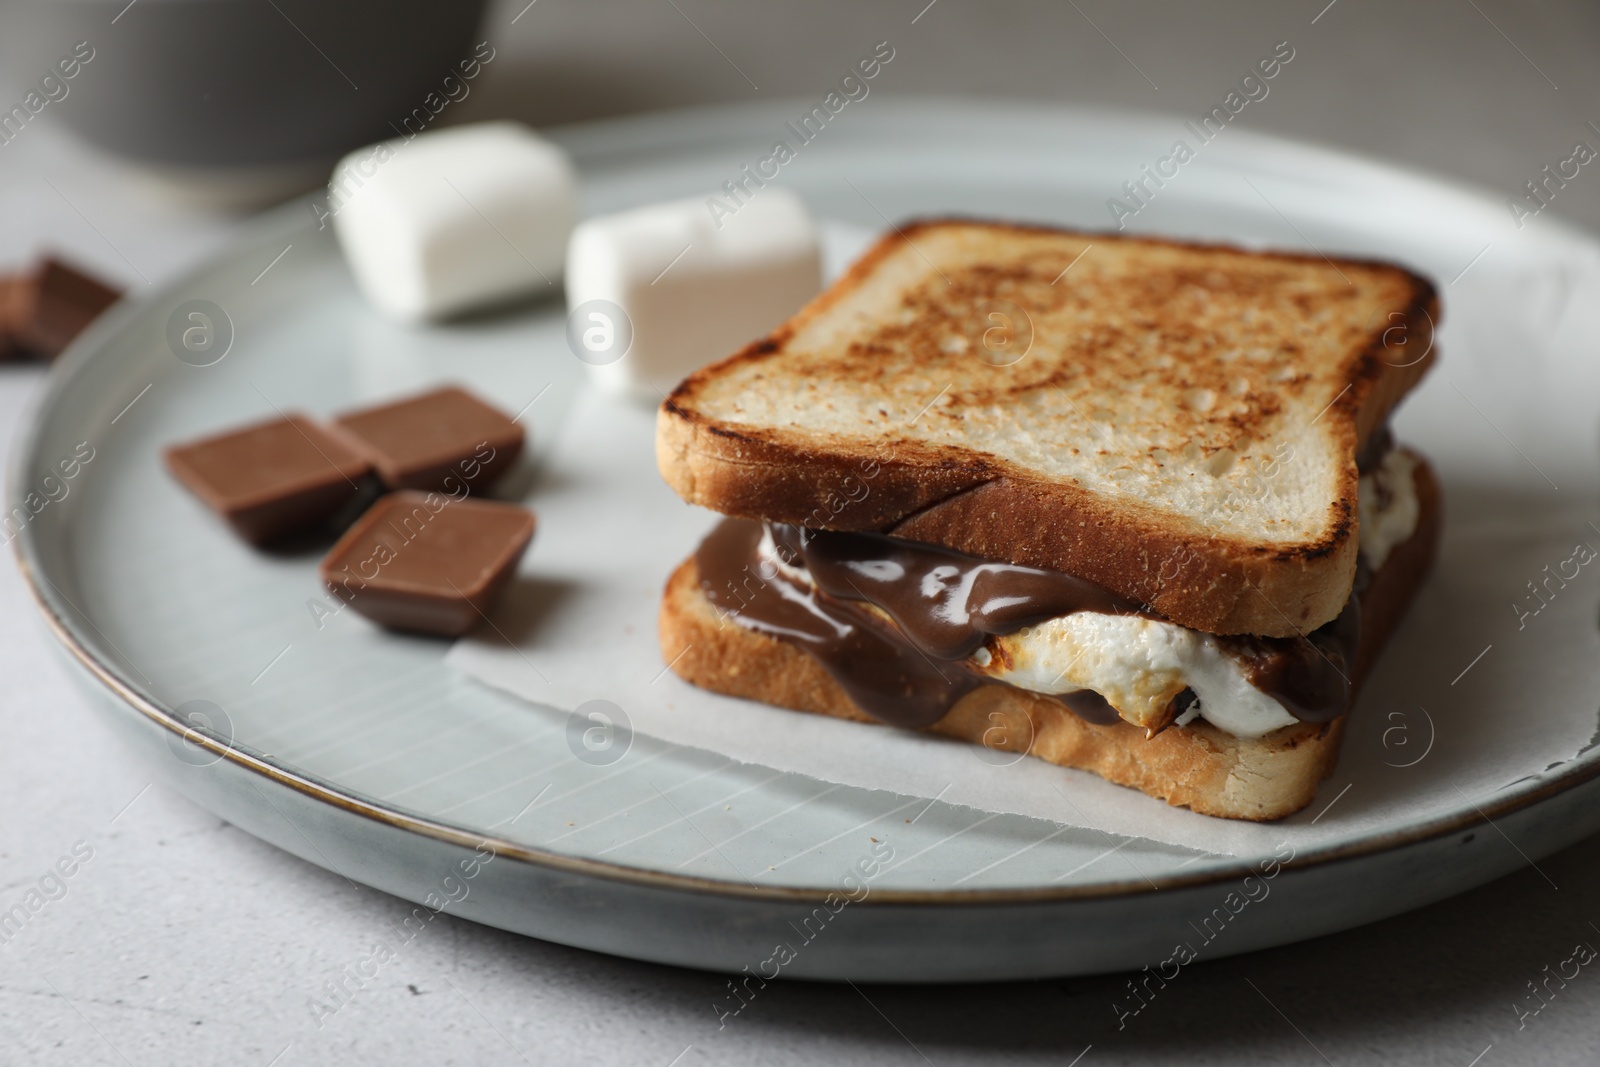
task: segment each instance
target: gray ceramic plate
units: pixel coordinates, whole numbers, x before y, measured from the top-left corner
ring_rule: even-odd
[[[1229,857],[822,782],[639,737],[621,761],[600,767],[575,757],[565,716],[479,686],[441,665],[446,645],[340,621],[320,628],[311,609],[317,553],[256,554],[230,537],[160,470],[162,444],[285,408],[320,413],[446,378],[464,381],[514,408],[537,398],[528,472],[555,437],[582,379],[563,342],[564,310],[556,300],[437,328],[410,331],[383,321],[361,302],[331,239],[302,203],[261,218],[229,251],[186,278],[96,325],[53,376],[20,449],[9,492],[19,502],[86,442],[95,457],[22,528],[17,550],[45,618],[108,723],[159,776],[210,810],[296,855],[369,885],[485,923],[603,952],[699,967],[821,978],[939,981],[1088,973],[1158,963],[1270,856]],[[1175,120],[1051,109],[873,101],[844,114],[783,173],[821,217],[870,230],[915,213],[959,212],[1107,227],[1107,199],[1184,131]],[[1488,244],[1515,240],[1527,259],[1592,271],[1597,249],[1587,237],[1544,223],[1519,235],[1499,200],[1332,152],[1231,132],[1135,219],[1140,229],[1398,256],[1446,279]],[[1593,752],[1421,823],[1400,819],[1299,854],[1272,879],[1271,904],[1245,908],[1206,955],[1226,954],[1302,939],[1401,912],[1501,875],[1600,827],[1600,755]],[[587,212],[707,192],[766,152],[797,105],[652,117],[556,131],[583,169]],[[168,331],[197,299],[222,309],[231,341],[224,359],[204,367],[177,359]],[[1546,472],[1591,444],[1596,401],[1578,399],[1566,426],[1522,445]],[[847,875],[892,828],[897,859],[846,905]],[[1561,396],[1600,396],[1592,366],[1572,366]],[[1449,485],[1477,458],[1432,441]],[[1494,323],[1493,308],[1464,309],[1458,343]]]

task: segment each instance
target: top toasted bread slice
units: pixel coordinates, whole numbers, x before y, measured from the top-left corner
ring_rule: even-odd
[[[684,499],[728,514],[835,529],[876,530],[1003,561],[1056,569],[1098,582],[1182,624],[1215,633],[1299,635],[1336,617],[1350,595],[1357,557],[1357,455],[1431,363],[1437,301],[1431,283],[1397,265],[961,220],[909,224],[880,240],[835,284],[768,337],[691,375],[663,402],[658,419],[657,460],[664,478]]]

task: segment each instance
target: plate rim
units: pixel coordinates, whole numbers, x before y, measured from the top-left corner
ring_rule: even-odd
[[[37,528],[29,523],[12,541],[12,551],[25,586],[48,629],[74,661],[118,701],[162,729],[239,767],[348,814],[464,848],[488,847],[518,863],[637,886],[768,902],[821,904],[832,890],[821,887],[758,885],[571,855],[482,833],[383,804],[263,754],[255,754],[199,731],[147,696],[86,645],[44,586],[71,605],[45,574],[36,546]],[[202,279],[219,259],[272,232],[304,228],[311,194],[293,199],[243,224],[228,240],[186,270],[101,318],[51,369],[19,423],[6,480],[6,500],[14,499],[59,399],[71,383],[103,359],[125,324],[157,301]],[[1282,869],[1303,872],[1432,842],[1521,811],[1600,778],[1600,746],[1575,755],[1553,771],[1501,789],[1488,807],[1473,803],[1419,823],[1308,850],[1280,863]],[[1232,855],[1228,862],[1197,873],[1067,886],[957,889],[880,889],[859,903],[881,907],[1024,906],[1099,900],[1184,891],[1239,880],[1255,873],[1256,859]],[[558,140],[590,141],[586,148],[600,155],[606,143],[625,140],[642,125],[684,125],[732,115],[780,115],[804,98],[794,97],[770,102],[712,105],[552,127],[543,132]],[[1181,120],[1167,113],[1021,101],[923,96],[889,101],[896,110],[934,114],[956,107],[970,115],[1032,113],[1065,121],[1102,122],[1111,118],[1146,123]],[[1252,131],[1239,131],[1252,147],[1293,150],[1332,163],[1353,164],[1483,203],[1492,192],[1424,170],[1329,146]],[[1600,248],[1600,240],[1586,228],[1558,215],[1540,228]]]

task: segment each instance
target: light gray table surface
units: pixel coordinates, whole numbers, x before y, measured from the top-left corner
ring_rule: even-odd
[[[445,916],[335,1016],[318,1019],[310,1004],[410,906],[271,849],[156,785],[126,759],[61,673],[8,552],[0,582],[0,912],[22,899],[63,856],[93,852],[35,919],[0,946],[0,1064],[578,1063],[684,1065],[705,1063],[1410,1064],[1594,1063],[1600,1060],[1600,978],[1584,970],[1534,1016],[1518,1017],[1528,989],[1584,941],[1600,946],[1600,839],[1592,839],[1492,884],[1417,913],[1296,946],[1198,965],[1119,1032],[1112,1009],[1125,976],[946,989],[776,984],[722,1030],[713,1009],[724,979],[546,945]],[[1431,169],[1508,195],[1582,140],[1600,147],[1600,6],[1482,0],[1243,3],[979,3],[969,0],[739,4],[725,0],[519,1],[495,6],[484,33],[503,52],[461,117],[512,115],[543,123],[702,103],[817,95],[876,40],[892,39],[899,54],[873,92],[974,94],[1197,114],[1280,39],[1293,42],[1298,58],[1244,124]],[[45,246],[63,251],[140,293],[225,243],[241,217],[184,203],[42,120],[0,151],[0,266],[19,265]],[[36,369],[0,367],[0,428],[8,440],[43,376]],[[1553,211],[1600,224],[1600,175],[1585,171],[1560,193]],[[7,55],[0,22],[0,83],[9,97],[31,58]]]

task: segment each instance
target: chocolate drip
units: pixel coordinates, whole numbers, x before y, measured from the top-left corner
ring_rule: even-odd
[[[802,558],[816,586],[837,599],[870,602],[889,614],[903,635],[919,650],[934,659],[959,660],[972,655],[990,635],[1008,634],[1055,617],[1085,610],[1115,615],[1141,612],[1141,606],[1094,583],[1054,571],[981,560],[949,549],[872,534],[825,532],[776,525],[770,528],[781,559]]]
[[[1001,684],[970,671],[965,662],[991,636],[1009,634],[1046,620],[1080,611],[1155,616],[1137,604],[1091,582],[1056,572],[979,559],[945,548],[872,534],[824,532],[774,524],[767,526],[779,561],[808,572],[813,584],[798,580],[759,552],[764,527],[757,522],[729,519],[718,525],[695,555],[704,593],[723,619],[802,647],[835,679],[859,708],[884,722],[917,729],[938,722],[963,695],[984,684]],[[1327,722],[1345,710],[1349,692],[1348,674],[1359,642],[1360,607],[1355,596],[1338,619],[1305,638],[1222,637],[1222,642],[1244,666],[1251,681],[1302,722]],[[1082,690],[1055,697],[1087,722],[1110,725],[1119,717],[1099,693]],[[1173,703],[1172,715],[1180,714],[1195,697],[1186,689]],[[1357,592],[1365,585],[1365,574],[1358,571]]]
[[[891,725],[918,729],[941,720],[958,699],[983,683],[956,663],[936,664],[910,644],[886,637],[887,628],[865,609],[794,581],[757,553],[763,527],[757,522],[725,519],[701,545],[696,555],[703,591],[724,619],[797,645],[813,656],[860,709]]]

